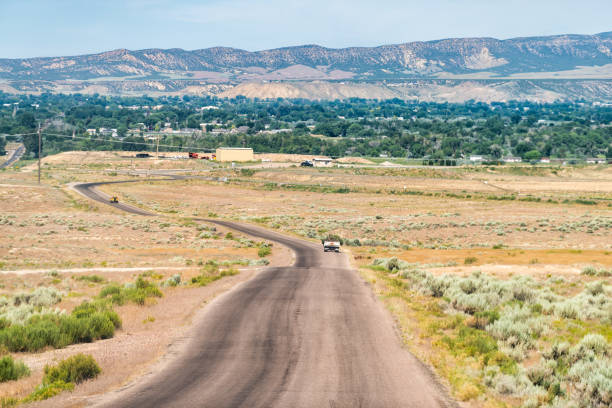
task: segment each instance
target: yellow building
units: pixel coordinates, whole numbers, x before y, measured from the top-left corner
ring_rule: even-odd
[[[223,162],[239,162],[254,161],[254,157],[252,148],[241,148],[224,147],[216,149],[216,160]]]

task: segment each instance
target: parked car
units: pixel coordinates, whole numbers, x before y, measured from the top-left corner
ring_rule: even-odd
[[[303,167],[313,167],[313,162],[309,160],[304,160],[306,161],[301,162],[300,166]]]

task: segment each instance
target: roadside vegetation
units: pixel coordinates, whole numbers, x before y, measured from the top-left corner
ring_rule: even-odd
[[[42,382],[33,392],[23,399],[11,398],[6,398],[0,401],[3,407],[14,406],[23,403],[27,403],[44,400],[55,396],[65,391],[72,391],[76,385],[96,377],[101,373],[101,369],[91,355],[85,355],[80,353],[60,361],[57,365],[53,366],[45,365]]]
[[[520,275],[506,280],[478,272],[465,276],[450,274],[434,275],[420,266],[394,258],[375,259],[370,268],[361,272],[371,281],[379,280],[379,290],[386,303],[397,317],[409,346],[434,366],[450,384],[454,395],[460,400],[499,401],[520,400],[523,407],[609,407],[612,401],[612,281],[588,280],[580,289],[561,278],[551,277],[543,281]],[[427,356],[417,345],[424,343],[434,352]]]

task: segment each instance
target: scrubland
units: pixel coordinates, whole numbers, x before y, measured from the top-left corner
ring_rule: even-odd
[[[316,241],[330,234],[338,235],[362,275],[394,315],[406,346],[435,370],[462,405],[479,407],[502,406],[607,407],[611,403],[612,281],[612,174],[608,168],[585,168],[494,167],[467,169],[386,169],[382,168],[221,170],[214,173],[228,181],[194,180],[147,183],[111,187],[136,205],[151,203],[163,211],[168,206],[182,216],[220,217],[255,223]]]
[[[127,366],[99,350],[95,344],[118,341],[125,332],[135,333],[138,341],[122,340],[124,353],[134,353],[154,335],[166,342],[180,333],[172,319],[187,325],[188,317],[201,303],[254,272],[235,272],[246,267],[288,261],[286,251],[191,219],[195,217],[229,219],[252,223],[315,241],[337,234],[360,274],[394,316],[406,347],[432,367],[460,404],[471,407],[605,407],[611,405],[612,307],[612,170],[608,167],[544,167],[406,168],[360,167],[305,169],[288,165],[282,168],[228,168],[200,161],[138,160],[122,158],[120,154],[65,153],[46,159],[43,175],[45,187],[33,186],[31,166],[2,173],[0,225],[5,233],[0,243],[3,307],[11,324],[40,324],[39,314],[67,320],[84,308],[91,314],[116,313],[121,321],[105,331],[90,338],[107,339],[55,350],[53,340],[42,346],[42,354],[6,349],[16,361],[23,361],[33,374],[0,384],[0,391],[23,398],[42,380],[44,363],[78,352],[91,353],[99,362],[103,375],[57,397],[75,403],[67,395],[85,395],[111,388],[123,380],[105,378],[107,368]],[[84,200],[64,187],[69,182],[132,179],[138,182],[104,186],[100,189],[124,202],[162,214],[164,218],[139,218]],[[145,356],[137,356],[131,362],[133,374],[164,351],[161,346]],[[194,179],[154,181],[159,171],[174,171],[199,177]],[[66,347],[69,339],[60,335],[57,345]],[[20,301],[41,296],[46,301]]]
[[[103,205],[93,203],[66,188],[64,180],[105,178],[89,165],[71,163],[44,174],[42,187],[35,184],[35,174],[25,167],[3,171],[0,175],[0,391],[2,407],[54,398],[36,403],[45,406],[80,406],[84,397],[118,387],[143,372],[167,350],[168,346],[184,336],[192,318],[205,304],[234,285],[251,277],[262,265],[289,263],[288,251],[215,226],[171,215],[147,218],[127,215]],[[95,380],[50,378],[48,372],[58,361],[71,358],[80,353],[93,360],[100,370]]]

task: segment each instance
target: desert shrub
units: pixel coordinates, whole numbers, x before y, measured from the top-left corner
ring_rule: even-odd
[[[610,347],[604,337],[598,334],[588,334],[582,338],[580,342],[569,351],[569,354],[572,361],[588,360],[590,361],[607,356],[610,356]]]
[[[179,274],[174,274],[163,282],[163,286],[166,286],[175,287],[179,285],[181,281],[181,275]]]
[[[74,278],[80,281],[85,281],[93,283],[101,283],[106,282],[106,279],[98,275],[84,275],[80,276]]]
[[[451,338],[446,335],[442,340],[448,345],[450,350],[455,353],[463,353],[470,356],[478,356],[487,354],[492,352],[497,351],[497,342],[490,335],[483,331],[464,326],[460,328],[455,338]]]
[[[0,331],[0,344],[5,346],[10,352],[20,352],[25,351],[32,352],[40,350],[48,346],[56,348],[62,348],[74,343],[88,342],[112,337],[116,328],[122,326],[118,315],[102,303],[90,303],[86,302],[74,309],[70,315],[59,315],[49,314],[32,316],[25,324],[13,324]]]
[[[600,359],[592,361],[581,361],[575,364],[569,369],[568,378],[573,387],[572,399],[577,403],[579,407],[591,407],[602,408],[612,406],[612,360],[608,359]]]
[[[374,260],[373,265],[377,266],[381,266],[390,271],[395,270],[400,270],[408,268],[412,265],[404,261],[394,257],[392,258],[378,258]]]
[[[603,282],[592,282],[585,285],[585,289],[580,293],[572,298],[557,302],[553,308],[554,314],[566,318],[579,318],[584,320],[593,319],[600,319],[608,322],[612,317],[612,294],[609,287],[605,286]]]
[[[267,256],[271,254],[271,249],[269,245],[262,245],[258,250],[258,256],[262,258]]]
[[[147,298],[160,297],[164,296],[155,284],[139,276],[135,283],[122,286],[115,284],[108,285],[102,289],[99,295],[99,299],[109,299],[113,304],[122,305],[129,301],[140,305],[144,305]]]
[[[500,314],[498,310],[488,310],[477,312],[475,312],[473,317],[468,323],[469,326],[479,329],[484,330],[486,326],[494,322],[500,318]]]
[[[591,282],[585,285],[585,292],[591,295],[592,296],[596,296],[600,294],[603,294],[604,292],[603,282],[599,281],[597,282]]]
[[[251,259],[248,262],[248,266],[262,266],[269,265],[270,261],[268,259],[263,258],[259,259],[255,259],[257,260]]]
[[[30,375],[30,370],[24,363],[20,361],[16,361],[9,355],[0,358],[0,382],[12,381]]]
[[[205,271],[199,275],[191,279],[191,283],[197,286],[205,286],[215,281],[227,276],[232,276],[238,274],[238,271],[232,268],[224,270],[219,273],[214,273],[212,274]]]
[[[559,360],[568,356],[570,349],[570,344],[566,342],[555,342],[551,347],[551,348],[543,352],[543,356],[548,359]]]
[[[394,257],[395,258],[391,258],[387,263],[386,267],[390,272],[396,271],[400,269],[400,267],[398,259]]]
[[[35,315],[48,314],[57,314],[61,311],[52,309],[50,307],[60,302],[63,294],[54,288],[40,287],[30,293],[23,293],[17,294],[11,297],[0,297],[0,320],[4,323],[0,324],[0,329],[10,324],[23,324]]]
[[[22,402],[27,403],[31,402],[44,400],[55,396],[59,394],[64,391],[71,391],[75,388],[73,383],[56,382],[54,383],[46,384],[42,384],[35,389],[29,396],[22,400]]]
[[[527,376],[534,385],[548,389],[554,379],[553,375],[555,370],[549,364],[543,363],[537,364],[527,369]]]
[[[15,307],[24,304],[42,307],[48,307],[56,304],[60,302],[62,298],[62,293],[53,287],[39,287],[30,293],[23,293],[13,296],[12,303]]]
[[[526,351],[534,347],[534,338],[538,337],[546,329],[546,325],[541,317],[532,317],[529,309],[518,306],[505,308],[499,319],[486,327],[487,332],[502,343],[502,349],[517,360],[522,360],[526,355]]]
[[[591,276],[607,277],[612,276],[612,269],[608,270],[601,268],[603,269],[598,269],[592,266],[587,266],[589,267],[585,267],[582,271],[582,275],[583,274]]]
[[[464,260],[464,264],[467,265],[473,264],[477,262],[479,260],[475,257],[471,256],[470,257],[466,257]]]
[[[77,384],[89,379],[95,378],[101,371],[101,369],[91,355],[85,355],[80,353],[61,361],[57,366],[45,366],[44,371],[43,384],[49,384],[58,382],[71,383]]]

